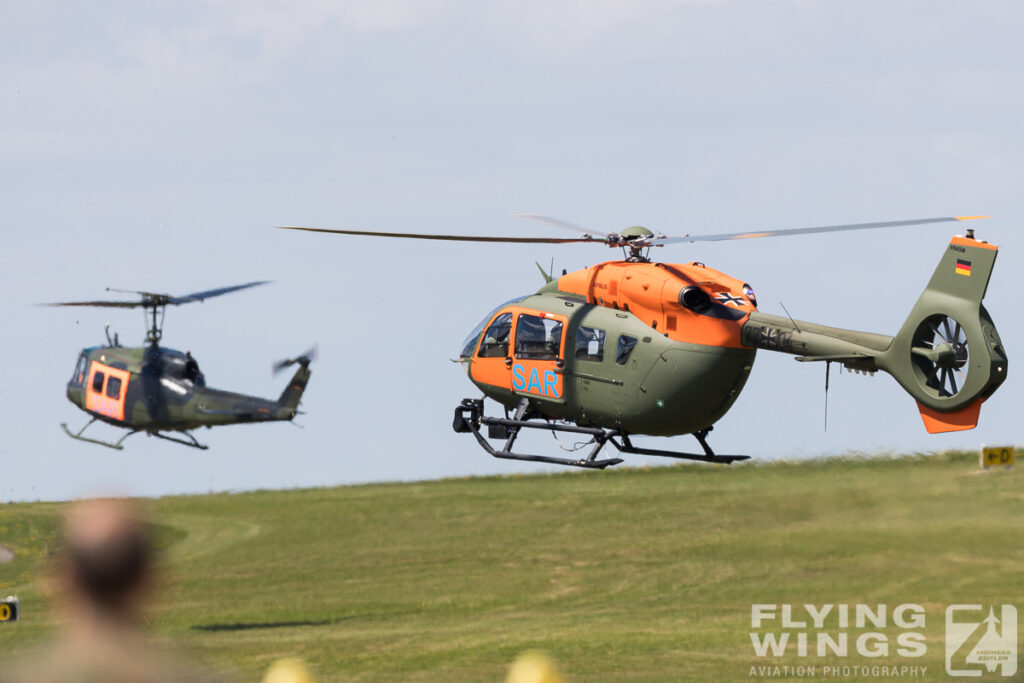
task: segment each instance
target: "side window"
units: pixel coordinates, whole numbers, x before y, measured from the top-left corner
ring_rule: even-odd
[[[516,331],[515,354],[517,358],[544,360],[557,360],[560,349],[563,325],[560,321],[521,313],[518,318]]]
[[[104,373],[98,371],[94,373],[92,381],[92,391],[93,391],[98,393],[102,391],[105,377]]]
[[[494,320],[484,333],[478,356],[482,358],[493,357],[504,357],[508,355],[512,318],[512,313],[503,313]]]
[[[604,330],[580,326],[577,330],[574,355],[576,359],[600,362],[603,360],[603,352],[606,334]]]
[[[636,338],[625,335],[620,335],[618,339],[616,351],[616,364],[624,365],[628,360],[638,340]]]
[[[107,383],[106,396],[115,399],[119,399],[122,382],[120,378],[111,375]]]

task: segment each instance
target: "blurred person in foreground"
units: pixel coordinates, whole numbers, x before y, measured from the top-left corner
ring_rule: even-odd
[[[151,645],[142,629],[143,619],[142,609],[154,574],[154,559],[148,531],[136,508],[128,502],[108,499],[84,501],[74,505],[67,516],[64,527],[65,546],[60,558],[56,578],[55,604],[60,623],[58,635],[51,645],[33,652],[0,674],[0,680],[30,683],[66,682],[70,683],[176,681],[210,680],[198,675],[178,658]]]

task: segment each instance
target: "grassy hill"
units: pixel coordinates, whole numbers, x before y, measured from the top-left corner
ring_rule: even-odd
[[[160,498],[147,502],[165,557],[166,582],[150,621],[155,632],[255,681],[273,659],[288,655],[303,657],[321,680],[502,680],[509,661],[522,650],[543,649],[554,655],[571,681],[628,680],[749,680],[752,665],[909,664],[927,667],[927,679],[944,677],[944,609],[950,603],[1022,603],[1024,499],[1019,470],[979,473],[976,453],[707,467],[694,465],[610,471]],[[927,655],[910,661],[899,657],[827,659],[755,657],[750,638],[751,603],[923,605],[927,614]],[[42,578],[63,504],[0,505],[0,542],[18,550],[16,560],[0,567],[0,595],[19,594],[25,620],[0,626],[0,654],[20,653],[47,637],[53,618]]]

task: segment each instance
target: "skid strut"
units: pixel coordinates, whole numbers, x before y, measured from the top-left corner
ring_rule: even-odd
[[[606,443],[612,443],[621,453],[658,456],[726,464],[750,458],[744,455],[716,455],[706,441],[707,429],[693,434],[705,452],[701,454],[642,448],[634,446],[625,432],[595,427],[587,427],[549,422],[536,422],[526,417],[529,406],[528,399],[523,398],[518,405],[513,417],[499,418],[489,417],[483,414],[483,399],[465,399],[455,410],[453,427],[456,432],[473,434],[483,449],[496,458],[548,463],[588,468],[601,469],[624,462],[622,458],[596,459]],[[595,445],[585,458],[575,459],[516,453],[512,449],[521,428],[541,429],[558,432],[590,435]],[[493,439],[504,438],[505,442],[500,450],[494,448],[488,441],[488,437]],[[487,438],[480,431],[481,424],[488,427]]]

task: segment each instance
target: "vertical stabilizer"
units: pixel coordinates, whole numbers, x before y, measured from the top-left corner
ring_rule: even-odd
[[[954,237],[944,252],[936,269],[885,357],[884,366],[916,399],[926,428],[931,433],[969,429],[976,426],[981,403],[993,393],[1006,378],[1008,364],[1006,354],[992,319],[982,304],[998,253],[998,247],[975,239],[971,230],[966,237]]]
[[[308,361],[298,368],[278,400],[281,407],[288,409],[294,414],[297,410],[302,395],[308,382],[311,372],[308,367]]]

